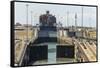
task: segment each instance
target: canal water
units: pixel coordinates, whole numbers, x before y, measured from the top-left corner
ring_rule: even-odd
[[[57,43],[48,43],[48,64],[51,64],[56,63],[56,55],[57,51],[56,53],[56,47]]]

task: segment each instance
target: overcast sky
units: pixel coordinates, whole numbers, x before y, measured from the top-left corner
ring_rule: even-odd
[[[50,4],[46,4],[34,3],[28,3],[16,2],[15,5],[15,23],[20,22],[18,23],[25,24],[26,24],[26,15],[27,17],[26,12],[27,14],[26,8],[26,4],[30,5],[28,7],[28,22],[30,25],[32,20],[32,25],[35,25],[39,23],[39,17],[41,14],[45,14],[48,9],[50,12],[50,14],[55,15],[56,19],[57,19],[57,23],[60,22],[64,25],[62,26],[66,26],[68,25],[70,26],[75,25],[75,14],[77,14],[77,25],[80,26],[81,26],[82,20],[82,6],[65,5]],[[96,27],[96,7],[91,7],[83,6],[83,26],[92,27]],[[31,20],[31,15],[32,15],[32,19]],[[68,19],[68,24],[67,22]],[[32,11],[32,14],[31,13]]]

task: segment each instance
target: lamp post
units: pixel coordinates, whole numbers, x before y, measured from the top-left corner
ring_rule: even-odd
[[[69,27],[69,12],[67,10],[67,27]]]
[[[33,12],[31,10],[31,26],[33,21],[32,18],[33,20],[33,15],[32,17]]]
[[[75,14],[75,31],[77,31],[77,14]]]
[[[26,18],[27,30],[27,34],[26,32],[27,36],[26,34],[27,38],[27,43],[28,41],[28,6],[30,5],[26,4]]]
[[[81,27],[82,25],[81,29],[82,33],[82,38],[83,36],[83,32],[84,34],[83,29],[83,5],[82,7],[82,22]],[[82,39],[82,41],[83,41],[83,40]]]

